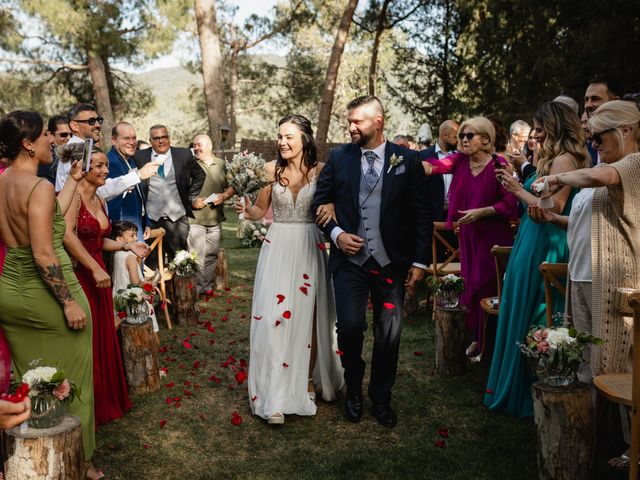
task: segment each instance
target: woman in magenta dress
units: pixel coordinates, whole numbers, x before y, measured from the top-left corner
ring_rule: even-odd
[[[105,184],[108,172],[108,161],[105,153],[95,150],[91,158],[91,167],[85,178],[78,187],[78,193],[66,215],[67,229],[65,234],[64,245],[77,262],[75,273],[90,303],[93,326],[93,349],[95,416],[97,425],[106,423],[121,417],[132,405],[128,394],[114,320],[114,312],[110,279],[103,260],[102,251],[131,250],[140,255],[146,255],[146,245],[142,242],[122,244],[108,238],[111,228],[103,200],[96,195],[97,188]],[[65,148],[61,156],[81,154],[83,144],[69,144]]]
[[[447,223],[459,222],[460,228],[461,275],[465,281],[465,289],[461,296],[461,302],[468,310],[467,328],[473,335],[474,341],[467,350],[468,355],[473,356],[479,355],[483,332],[483,312],[480,306],[480,299],[497,295],[496,271],[491,249],[494,245],[509,246],[513,244],[513,234],[509,221],[517,218],[517,199],[496,181],[495,168],[507,165],[503,158],[492,155],[495,135],[495,129],[491,121],[483,117],[474,117],[463,122],[459,130],[459,152],[443,159],[425,163],[426,174],[454,173],[449,192],[449,203]]]

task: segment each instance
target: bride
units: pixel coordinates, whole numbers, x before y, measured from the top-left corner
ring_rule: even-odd
[[[265,167],[271,183],[259,192],[255,205],[244,207],[238,202],[235,209],[249,220],[260,220],[272,204],[274,221],[262,246],[257,266],[253,296],[250,341],[249,394],[252,412],[267,420],[268,424],[282,424],[287,414],[312,415],[316,414],[315,387],[319,389],[325,401],[333,401],[344,383],[335,331],[335,308],[333,292],[326,274],[326,255],[322,233],[316,225],[311,210],[311,203],[322,166],[317,161],[312,129],[309,120],[299,115],[290,115],[280,120],[277,139],[278,153],[276,162],[269,162]]]

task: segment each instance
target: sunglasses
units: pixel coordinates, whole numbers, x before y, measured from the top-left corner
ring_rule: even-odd
[[[477,134],[473,132],[467,132],[465,133],[460,133],[459,132],[458,137],[462,142],[465,138],[469,141]]]
[[[73,120],[73,121],[81,123],[86,123],[91,126],[95,125],[97,123],[103,124],[104,118],[100,116],[96,117],[94,117],[84,120],[77,120],[79,119]]]
[[[157,141],[156,142],[164,140],[166,141],[169,140],[169,136],[167,135],[163,135],[165,136],[161,136],[151,137],[152,142],[153,141]]]
[[[615,128],[611,128],[597,133],[592,133],[591,137],[592,139],[592,144],[595,143],[601,145],[602,143],[602,135],[606,133],[613,132],[611,131],[618,130]]]
[[[55,135],[57,135],[61,138],[65,138],[70,137],[73,135],[71,132],[61,132],[57,134]]]

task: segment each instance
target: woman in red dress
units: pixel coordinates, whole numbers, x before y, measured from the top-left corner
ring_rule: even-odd
[[[102,251],[130,250],[141,256],[147,255],[147,246],[142,242],[123,244],[107,238],[111,229],[104,202],[96,193],[97,188],[105,184],[108,172],[108,161],[106,155],[98,150],[94,150],[91,159],[91,167],[85,178],[78,187],[76,196],[65,217],[67,225],[64,241],[64,245],[77,262],[75,273],[90,303],[93,326],[93,349],[95,418],[98,425],[107,423],[123,416],[124,412],[133,407],[128,394],[114,320],[114,312],[110,278],[106,271]],[[83,144],[68,144],[63,155],[68,155],[72,158],[82,153]]]

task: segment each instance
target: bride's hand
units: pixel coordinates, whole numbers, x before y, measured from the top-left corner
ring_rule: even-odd
[[[332,220],[336,221],[335,211],[335,207],[333,203],[330,203],[319,206],[316,213],[316,222],[319,226],[324,227]]]
[[[248,211],[251,206],[251,202],[248,196],[244,194],[243,200],[244,198],[244,203],[239,196],[237,199],[234,205],[235,209],[238,214],[245,214],[245,216],[248,216]]]

